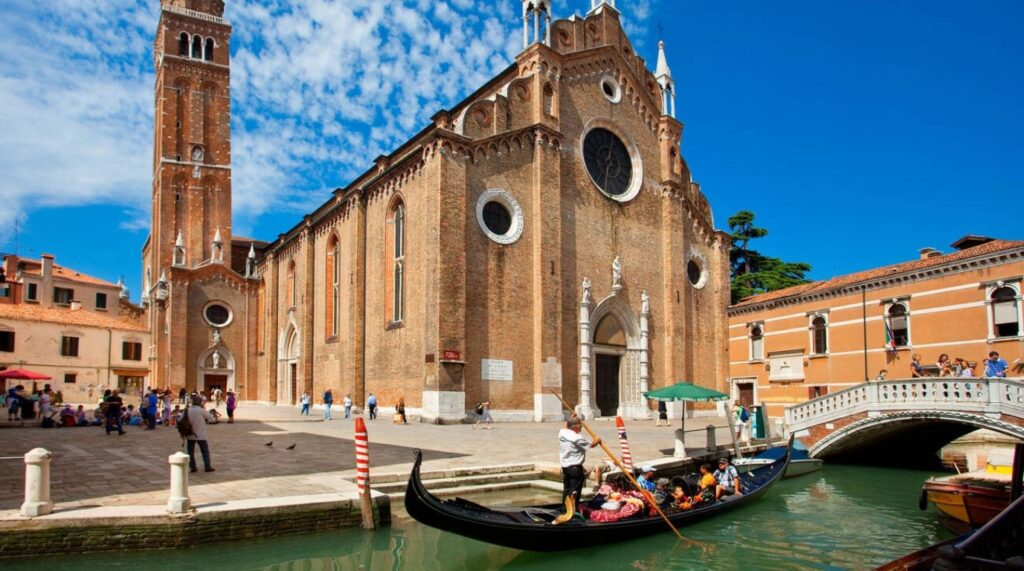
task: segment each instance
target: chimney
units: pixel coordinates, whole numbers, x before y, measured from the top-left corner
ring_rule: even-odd
[[[52,279],[54,260],[54,255],[45,253],[41,255],[41,274],[43,280],[47,280]]]
[[[919,249],[920,259],[923,260],[943,255],[942,252],[934,248],[930,247],[927,247]]]

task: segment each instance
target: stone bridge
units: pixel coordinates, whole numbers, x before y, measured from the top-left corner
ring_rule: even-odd
[[[907,379],[865,383],[790,407],[786,411],[786,430],[801,439],[814,457],[841,459],[862,462],[904,465],[934,461],[935,453],[947,443],[975,429],[984,428],[1024,440],[1024,378],[958,378],[945,377]]]

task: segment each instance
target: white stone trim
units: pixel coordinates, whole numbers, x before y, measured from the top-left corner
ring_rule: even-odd
[[[988,327],[987,336],[987,341],[994,342],[1005,339],[1012,339],[1012,337],[999,337],[995,335],[995,321],[994,316],[995,308],[995,304],[992,299],[995,290],[1005,287],[1012,289],[1016,294],[1015,298],[1017,309],[1018,338],[1024,335],[1024,300],[1021,293],[1021,278],[1017,277],[1009,279],[996,281],[986,284],[984,304],[986,308],[987,323]]]
[[[829,313],[828,310],[809,312],[807,316],[808,322],[809,347],[808,356],[826,356],[830,354],[831,347]],[[821,353],[816,352],[814,333],[814,321],[818,318],[824,319],[825,337],[825,351]]]
[[[494,242],[505,245],[514,243],[521,237],[524,227],[524,220],[523,211],[519,203],[510,193],[503,189],[493,188],[485,191],[479,196],[476,206],[476,215],[478,224],[483,233]],[[503,235],[497,234],[490,230],[485,223],[483,215],[483,208],[490,202],[496,202],[508,209],[511,219],[510,229]]]
[[[583,129],[579,141],[579,151],[581,164],[588,177],[601,194],[612,200],[623,203],[631,201],[638,195],[643,183],[643,163],[637,146],[634,140],[628,133],[613,122],[604,118],[598,117],[590,120]],[[629,187],[622,195],[617,196],[607,193],[592,177],[583,157],[584,142],[589,132],[596,128],[603,128],[611,132],[621,140],[626,147],[631,159],[632,174]]]
[[[698,266],[700,270],[700,277],[697,283],[693,283],[689,278],[688,266],[687,269],[687,282],[696,289],[702,289],[707,285],[709,273],[707,269],[708,266],[707,261],[703,254],[694,251],[690,253],[687,265],[691,262],[695,262]]]
[[[748,360],[745,362],[754,361],[764,361],[766,353],[765,341],[766,337],[765,325],[763,321],[754,321],[746,324],[748,331],[747,337],[748,345]],[[761,332],[761,356],[754,356],[753,345],[753,336],[752,331],[754,327],[759,327]]]
[[[233,322],[234,314],[233,308],[227,302],[220,300],[212,300],[203,305],[201,312],[203,321],[212,327],[219,328],[225,328]],[[220,305],[224,307],[228,310],[228,318],[223,324],[216,324],[208,320],[206,315],[207,309],[214,305]]]
[[[599,80],[598,85],[602,95],[613,104],[616,104],[620,102],[622,97],[622,89],[619,83],[615,78],[608,74],[604,74]],[[608,95],[604,89],[606,85],[611,86],[612,95]]]

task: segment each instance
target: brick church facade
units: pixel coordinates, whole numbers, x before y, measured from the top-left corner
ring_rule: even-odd
[[[709,205],[679,152],[683,126],[675,117],[674,84],[661,47],[653,74],[625,36],[614,2],[594,1],[587,16],[552,21],[547,1],[523,1],[523,50],[508,68],[451,109],[436,112],[430,124],[268,244],[231,237],[228,36],[221,0],[165,0],[156,42],[157,96],[153,231],[144,249],[144,277],[154,349],[155,386],[231,387],[247,400],[293,404],[304,391],[318,399],[327,388],[362,405],[372,392],[386,408],[404,397],[410,412],[429,422],[460,422],[477,401],[491,400],[496,418],[512,420],[554,420],[563,418],[555,391],[588,416],[648,416],[644,391],[684,380],[724,390],[727,374],[728,235],[714,229]]]

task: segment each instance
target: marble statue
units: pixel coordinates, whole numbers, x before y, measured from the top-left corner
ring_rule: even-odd
[[[613,288],[621,288],[622,272],[622,267],[620,257],[616,256],[612,263],[613,284]]]
[[[214,352],[212,355],[212,368],[216,369],[221,367],[220,366],[220,356],[219,352]]]
[[[591,280],[587,277],[583,277],[582,290],[583,288],[582,301],[585,303],[589,303],[591,300]]]
[[[641,293],[641,314],[648,314],[650,309],[650,304],[649,300],[650,298],[645,288]]]

